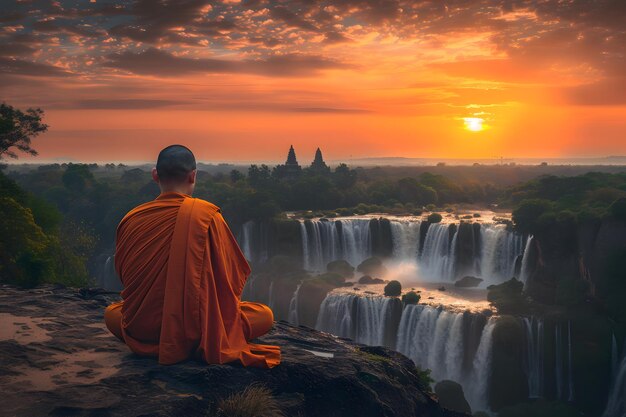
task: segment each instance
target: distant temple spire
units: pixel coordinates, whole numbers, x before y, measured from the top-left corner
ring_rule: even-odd
[[[285,165],[290,166],[299,166],[296,156],[295,151],[293,147],[293,145],[291,145],[289,150],[287,160],[285,164]]]
[[[320,148],[317,148],[314,160],[311,165],[311,169],[315,171],[322,172],[327,172],[330,170],[326,163],[324,162],[322,154]]]

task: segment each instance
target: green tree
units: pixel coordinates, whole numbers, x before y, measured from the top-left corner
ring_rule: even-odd
[[[0,218],[0,276],[3,281],[30,287],[35,286],[51,273],[51,264],[44,254],[49,247],[50,241],[39,226],[35,222],[32,212],[10,197],[0,197],[0,210],[3,214]]]
[[[0,106],[0,160],[4,155],[14,159],[18,157],[16,151],[20,151],[32,155],[37,155],[37,153],[31,146],[31,139],[48,130],[48,126],[42,122],[43,110],[30,108],[24,112],[9,105],[3,102]]]

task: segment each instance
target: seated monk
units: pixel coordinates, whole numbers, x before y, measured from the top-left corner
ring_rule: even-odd
[[[105,322],[109,330],[128,345],[131,350],[137,354],[157,357],[160,364],[173,364],[193,357],[215,365],[239,360],[244,366],[268,368],[278,365],[280,361],[280,349],[276,346],[254,344],[249,341],[268,332],[273,324],[273,313],[266,305],[240,301],[242,290],[250,272],[250,268],[218,207],[206,201],[191,197],[196,181],[196,163],[193,153],[185,146],[173,145],[161,150],[152,177],[159,185],[161,193],[155,200],[141,205],[130,211],[120,222],[117,231],[115,267],[124,287],[121,293],[123,301],[108,306],[105,311]]]

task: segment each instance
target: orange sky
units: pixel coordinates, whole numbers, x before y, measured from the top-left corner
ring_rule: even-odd
[[[14,106],[42,106],[51,130],[34,142],[42,160],[61,158],[89,161],[123,161],[152,160],[160,148],[174,142],[190,146],[200,161],[281,160],[292,143],[302,159],[309,159],[318,145],[329,159],[390,156],[452,158],[601,156],[626,154],[626,24],[626,7],[619,1],[555,2],[501,1],[451,1],[447,2],[384,0],[299,2],[170,0],[105,1],[87,2],[35,0],[15,3],[1,16],[0,63],[2,98]],[[478,119],[477,132],[466,129],[465,118]]]

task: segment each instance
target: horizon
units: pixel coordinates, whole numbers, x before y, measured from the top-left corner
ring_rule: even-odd
[[[8,104],[21,108],[42,107],[50,130],[35,144],[42,160],[65,158],[76,160],[150,160],[164,146],[178,141],[193,148],[199,160],[250,161],[281,160],[285,148],[292,143],[306,156],[318,145],[335,160],[392,157],[440,159],[551,158],[579,158],[626,154],[626,79],[624,75],[626,32],[623,27],[624,3],[607,1],[580,2],[550,2],[484,3],[478,0],[455,4],[393,0],[386,2],[297,1],[285,3],[227,0],[218,2],[173,0],[164,2],[93,0],[89,2],[33,0],[9,2],[1,15],[0,84]]]

